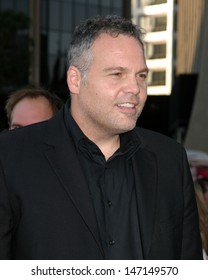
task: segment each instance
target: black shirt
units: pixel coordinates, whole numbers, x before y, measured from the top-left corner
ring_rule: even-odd
[[[65,119],[67,130],[73,139],[77,153],[79,159],[90,191],[97,219],[102,244],[106,259],[139,259],[141,256],[141,247],[136,197],[135,190],[134,177],[131,158],[138,148],[140,143],[137,136],[133,131],[120,135],[120,140],[121,144],[119,149],[106,161],[104,156],[98,146],[85,136],[72,117],[70,113],[68,102],[65,106]]]

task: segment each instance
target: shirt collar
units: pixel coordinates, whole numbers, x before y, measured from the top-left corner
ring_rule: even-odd
[[[120,134],[120,139],[121,143],[120,147],[116,152],[111,158],[113,158],[116,156],[122,155],[126,155],[127,159],[128,159],[136,152],[139,147],[141,143],[140,139],[134,129],[132,130],[122,134]],[[79,127],[73,118],[70,112],[70,101],[68,100],[65,105],[64,110],[64,118],[66,126],[68,132],[71,136],[74,142],[76,148],[78,151],[80,143],[84,144],[82,143],[90,142],[91,146],[93,142],[88,139]]]

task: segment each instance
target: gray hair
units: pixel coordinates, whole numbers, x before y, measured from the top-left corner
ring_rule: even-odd
[[[78,68],[81,73],[82,78],[85,79],[89,68],[91,64],[93,59],[93,55],[91,49],[92,45],[99,35],[105,33],[109,34],[114,37],[116,37],[120,34],[126,35],[135,38],[140,43],[143,49],[144,49],[143,41],[144,31],[138,26],[134,24],[129,20],[115,15],[108,15],[106,16],[97,16],[91,19],[86,20],[81,22],[75,29],[70,46],[68,52],[68,66],[72,65]]]

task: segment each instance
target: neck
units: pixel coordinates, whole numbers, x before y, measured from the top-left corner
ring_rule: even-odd
[[[102,139],[99,141],[98,141],[91,139],[99,148],[102,152],[105,157],[106,161],[111,157],[120,146],[120,139],[119,135],[117,135],[108,139]]]
[[[89,121],[86,121],[86,118],[81,117],[77,115],[77,111],[72,109],[74,108],[72,106],[71,108],[71,113],[74,119],[84,134],[93,142],[97,145],[105,157],[106,160],[108,160],[120,146],[120,139],[119,134],[112,133],[105,128],[101,128],[100,126],[96,126],[94,122],[92,126]]]
[[[95,129],[90,130],[88,127],[88,129],[84,129],[81,125],[80,127],[85,135],[93,142],[97,145],[103,154],[106,160],[107,161],[114,153],[120,146],[120,139],[119,134],[109,134],[111,133],[106,134],[106,131],[102,132]]]
[[[81,127],[83,126],[80,126],[80,127],[85,135],[93,142],[97,145],[103,154],[106,160],[107,161],[114,153],[120,146],[120,138],[118,134],[116,135],[107,134],[105,133],[106,132],[102,133],[99,131],[94,129],[92,130],[88,129],[86,130]]]

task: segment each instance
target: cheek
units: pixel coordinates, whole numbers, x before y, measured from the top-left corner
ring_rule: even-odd
[[[146,81],[139,83],[138,85],[140,89],[141,92],[147,94],[147,85]]]
[[[106,81],[106,79],[101,79],[94,77],[93,79],[93,83],[87,83],[84,90],[86,95],[84,99],[91,99],[85,102],[90,103],[95,107],[100,107],[100,111],[112,110],[108,107],[112,107],[115,102],[116,99],[119,94],[119,92],[122,92],[122,88],[121,84],[116,83],[116,85],[109,81]],[[89,81],[92,80],[92,77],[89,77]]]
[[[98,105],[103,104],[111,104],[114,99],[116,94],[114,93],[116,92],[113,88],[113,87],[105,83],[101,84],[96,84],[92,87],[91,88],[89,92],[91,95],[92,102],[99,103]]]
[[[146,102],[147,98],[147,92],[145,92],[143,96],[143,98],[144,104]]]

